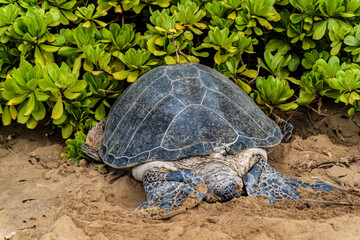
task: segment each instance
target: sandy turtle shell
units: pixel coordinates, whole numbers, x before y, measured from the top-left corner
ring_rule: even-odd
[[[99,155],[106,164],[118,168],[132,167],[147,162],[158,160],[173,160],[196,155],[206,155],[212,153],[216,148],[223,147],[226,153],[233,154],[248,148],[263,147],[273,147],[281,142],[282,134],[278,126],[269,118],[263,112],[252,100],[249,96],[230,80],[216,71],[206,66],[199,64],[188,63],[157,67],[142,76],[134,83],[117,99],[110,112],[105,126],[104,135],[100,148]]]

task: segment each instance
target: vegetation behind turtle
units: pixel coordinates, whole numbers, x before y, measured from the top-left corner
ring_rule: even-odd
[[[295,1],[257,1],[253,0],[239,1],[202,1],[176,0],[120,2],[104,0],[92,1],[75,1],[57,3],[47,0],[41,1],[0,2],[0,11],[6,20],[1,24],[0,114],[4,125],[8,125],[14,120],[34,129],[40,120],[46,118],[60,129],[64,138],[75,137],[67,142],[68,150],[66,156],[79,160],[85,157],[80,148],[85,139],[86,132],[106,116],[113,102],[127,86],[147,71],[157,66],[179,62],[200,62],[214,68],[234,81],[270,114],[275,107],[284,110],[294,110],[300,105],[305,105],[317,112],[324,98],[331,98],[348,109],[351,116],[359,109],[358,48],[359,3],[355,0],[348,6],[346,1]]]

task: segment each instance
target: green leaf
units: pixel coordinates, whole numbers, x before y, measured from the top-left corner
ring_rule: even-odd
[[[360,100],[360,97],[358,93],[354,91],[350,93],[349,99],[349,103],[352,105],[355,103],[353,102]]]
[[[51,97],[47,94],[43,92],[39,91],[39,89],[38,89],[34,91],[35,95],[35,96],[38,101],[45,101],[49,99],[47,98]],[[57,88],[56,90],[58,90]]]
[[[130,82],[135,82],[138,77],[139,72],[137,71],[133,71],[135,72],[130,72],[127,78],[127,81]]]
[[[35,50],[34,55],[35,59],[35,63],[42,65],[40,66],[45,66],[45,59],[43,54],[38,46],[35,46]]]
[[[70,88],[72,92],[78,92],[82,91],[86,88],[87,84],[85,80],[81,80],[77,81],[75,85]]]
[[[29,90],[34,91],[35,91],[38,84],[38,79],[34,79],[36,78],[29,80],[26,84],[29,89]]]
[[[17,118],[18,114],[18,112],[16,108],[14,107],[16,106],[10,105],[10,107],[9,107],[12,119],[15,120]]]
[[[337,55],[338,55],[338,52],[339,54],[341,48],[342,42],[338,41],[333,41],[330,46],[333,48],[331,49],[330,54],[334,56]]]
[[[315,99],[317,94],[316,93],[312,94],[305,91],[306,90],[301,89],[300,92],[298,100],[297,98],[297,103],[300,105],[307,105],[311,103]]]
[[[10,125],[11,123],[12,118],[11,115],[9,106],[5,106],[2,114],[2,122],[4,126]]]
[[[69,47],[65,47],[67,46],[59,48],[58,53],[61,56],[65,56],[67,57],[74,56],[74,54],[81,52],[81,50],[77,48]]]
[[[82,95],[79,93],[68,91],[66,91],[62,94],[64,94],[65,98],[72,100],[77,98],[78,97]]]
[[[359,47],[360,45],[360,40],[353,36],[349,35],[350,36],[346,36],[344,39],[344,42],[345,44],[350,46]]]
[[[65,111],[64,113],[60,118],[56,119],[53,120],[53,122],[55,125],[59,125],[64,123],[67,118],[67,115]]]
[[[313,35],[313,39],[318,40],[320,40],[325,34],[326,29],[327,25],[327,21],[321,21],[323,22],[318,22],[314,24],[314,30],[315,28]]]
[[[283,111],[287,111],[294,110],[298,108],[298,104],[294,103],[284,103],[286,104],[281,104],[277,106]]]
[[[27,94],[23,94],[25,95],[20,95],[16,97],[11,99],[8,103],[8,105],[17,105],[21,103],[27,98]]]
[[[272,39],[266,44],[265,49],[270,51],[271,52],[278,50],[280,53],[284,55],[286,53],[290,50],[291,50],[291,46],[289,44],[282,40],[276,39]]]
[[[246,70],[240,74],[250,78],[255,78],[257,74],[257,71],[252,69],[248,70]]]
[[[54,52],[58,51],[60,47],[50,45],[44,44],[40,44],[40,48],[47,52]]]
[[[37,106],[35,110],[35,111],[32,112],[32,117],[36,120],[38,121],[44,118],[46,113],[46,110],[43,104],[44,103],[38,102],[37,101]]]
[[[21,104],[19,107],[20,109],[17,116],[17,122],[23,124],[24,124],[29,120],[30,116],[28,115],[29,116],[24,115],[24,114],[26,110],[26,101],[25,104]]]
[[[237,79],[236,82],[239,87],[247,94],[249,94],[250,93],[252,89],[250,85],[239,79]]]
[[[353,116],[355,113],[355,108],[353,107],[348,110],[348,114],[349,116]]]
[[[295,54],[291,54],[291,58],[288,64],[288,67],[290,71],[294,72],[297,68],[300,63],[300,61],[299,57]]]
[[[167,65],[176,64],[177,63],[175,59],[171,56],[165,56],[164,60]]]
[[[80,56],[76,58],[74,62],[73,67],[72,73],[77,76],[79,76],[79,74],[80,70],[83,57],[81,56]]]
[[[24,113],[25,116],[28,116],[29,115],[34,111],[36,102],[34,101],[36,101],[35,98],[35,94],[33,93],[31,93],[26,105],[26,109]]]
[[[97,109],[95,111],[95,115],[94,115],[96,120],[100,121],[101,120],[105,117],[106,113],[105,108],[105,106],[102,102]]]
[[[62,136],[65,139],[70,137],[73,131],[73,126],[69,123],[67,124],[61,128]]]
[[[55,105],[52,111],[52,113],[51,118],[55,119],[55,120],[60,118],[63,114],[63,105],[61,96],[59,96]]]
[[[32,129],[33,129],[37,126],[38,122],[37,120],[36,120],[32,117],[30,117],[26,123],[27,128]]]
[[[129,74],[129,71],[123,70],[122,71],[116,72],[112,74],[115,79],[118,80],[123,80],[127,78]]]
[[[93,69],[94,67],[92,62],[86,59],[84,62],[83,66],[84,70],[89,71],[89,72],[93,71]]]
[[[105,163],[92,162],[92,163],[96,168],[100,168],[107,165],[103,164]]]

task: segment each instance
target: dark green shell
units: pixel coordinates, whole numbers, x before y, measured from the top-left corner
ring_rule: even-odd
[[[263,113],[261,109],[235,84],[223,75],[208,67],[200,64],[192,64],[188,63],[157,67],[141,77],[124,92],[115,103],[109,114],[99,155],[105,163],[117,168],[130,167],[146,162],[158,160],[172,160],[195,155],[204,155],[212,153],[215,147],[225,147],[227,154],[234,154],[246,148],[275,146],[281,142],[282,134],[277,125]]]

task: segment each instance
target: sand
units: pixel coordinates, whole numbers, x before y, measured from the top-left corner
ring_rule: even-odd
[[[95,166],[83,164],[77,165],[73,160],[61,158],[61,153],[65,151],[63,140],[49,127],[39,127],[35,130],[28,130],[23,126],[15,124],[8,127],[0,127],[0,239],[80,239],[108,240],[115,239],[295,239],[360,239],[360,207],[322,204],[308,202],[303,198],[350,203],[360,203],[360,198],[337,190],[329,193],[301,191],[302,201],[281,200],[272,205],[266,203],[264,199],[244,196],[225,203],[211,203],[202,202],[199,206],[166,220],[145,219],[136,215],[133,210],[146,199],[141,182],[134,180],[128,172],[109,168],[99,170]],[[309,182],[315,182],[311,177],[315,176],[352,189],[360,189],[360,117],[349,118],[345,112],[333,110],[323,111],[327,116],[319,116],[313,112],[305,110],[298,111],[292,115],[290,120],[296,127],[290,142],[282,144],[269,155],[270,164],[286,175],[299,178]],[[286,118],[291,115],[281,115]]]

